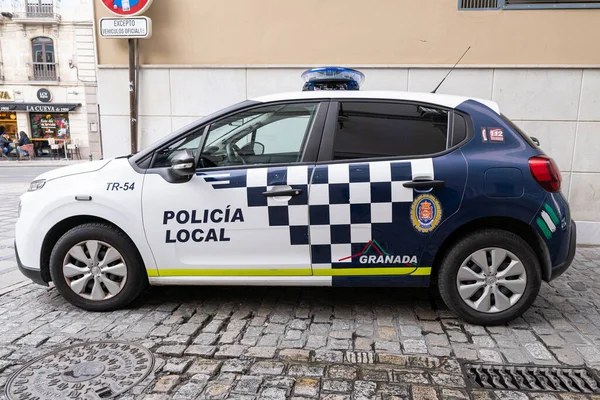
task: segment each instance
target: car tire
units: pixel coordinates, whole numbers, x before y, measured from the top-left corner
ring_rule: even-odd
[[[497,325],[505,323],[521,316],[534,302],[539,292],[541,284],[541,270],[538,258],[527,242],[517,235],[507,231],[495,229],[486,229],[474,232],[456,242],[443,258],[439,267],[437,278],[439,292],[446,305],[466,322],[481,325]],[[483,268],[478,265],[487,263]],[[507,257],[502,259],[505,251]]]
[[[64,234],[58,241],[54,247],[50,257],[50,272],[53,283],[60,293],[67,301],[80,308],[90,311],[111,311],[124,307],[136,299],[139,295],[148,285],[148,279],[143,263],[135,245],[127,235],[115,227],[101,223],[88,223],[73,228]]]

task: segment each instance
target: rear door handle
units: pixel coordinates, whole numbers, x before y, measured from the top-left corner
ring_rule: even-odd
[[[287,188],[280,189],[282,188],[275,188],[269,191],[263,192],[264,197],[288,196],[297,196],[301,194],[302,193],[302,189]]]
[[[404,183],[403,186],[407,188],[420,189],[424,189],[438,187],[442,187],[445,185],[445,181],[441,180],[412,180],[414,181]]]

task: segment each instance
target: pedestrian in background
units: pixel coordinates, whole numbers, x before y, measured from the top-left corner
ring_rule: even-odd
[[[18,134],[20,135],[17,148],[19,157],[26,157],[30,154],[27,151],[22,149],[22,146],[31,144],[32,143],[30,139],[27,134],[23,131],[22,131]]]
[[[5,127],[1,125],[0,126],[0,148],[2,151],[2,157],[4,158],[8,158],[9,153],[13,150],[11,146],[12,141],[10,137],[5,131]]]

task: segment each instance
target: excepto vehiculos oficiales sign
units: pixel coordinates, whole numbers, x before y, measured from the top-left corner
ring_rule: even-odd
[[[126,38],[130,39],[137,38],[149,38],[152,33],[152,21],[146,17],[125,17],[121,18],[100,18],[100,35],[104,38]]]

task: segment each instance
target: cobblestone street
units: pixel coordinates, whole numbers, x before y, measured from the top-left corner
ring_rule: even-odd
[[[27,190],[28,183],[5,183],[0,194],[0,294],[1,294],[24,283],[27,279],[19,272],[17,268],[14,250],[14,226],[17,219],[18,197],[22,193]]]
[[[18,215],[18,208],[19,196],[27,190],[29,183],[39,175],[51,169],[70,164],[69,162],[51,161],[28,161],[25,167],[20,162],[10,161],[2,161],[0,164],[0,174],[3,180],[2,187],[0,191],[0,295],[7,291],[23,285],[28,281],[17,269],[13,245],[14,239],[14,228]]]
[[[579,248],[572,269],[549,285],[544,283],[536,304],[523,317],[505,326],[487,328],[465,324],[448,311],[439,298],[425,290],[390,289],[218,288],[195,287],[177,288],[151,288],[128,309],[107,313],[84,312],[65,302],[55,290],[31,284],[14,289],[0,296],[0,399],[5,399],[4,388],[10,375],[29,360],[53,350],[84,341],[116,340],[139,343],[151,350],[156,357],[154,373],[120,398],[125,399],[282,399],[286,398],[357,399],[561,399],[600,398],[589,395],[484,390],[469,383],[461,368],[461,361],[549,366],[582,366],[600,370],[600,248]],[[14,263],[8,254],[16,201],[4,192],[0,238],[2,263]]]

